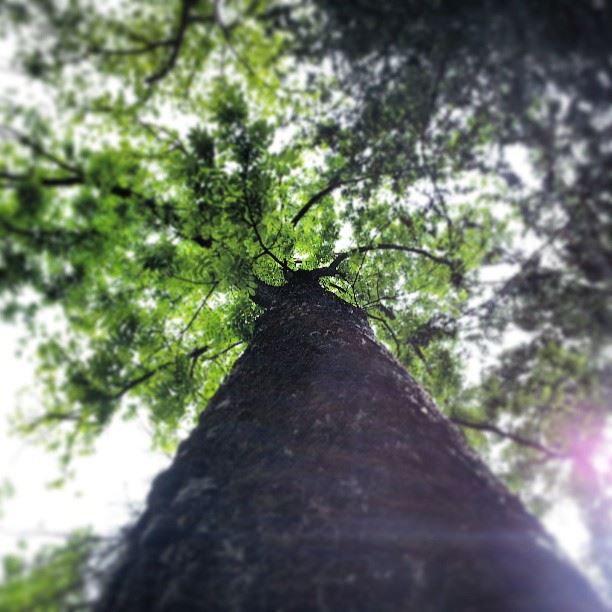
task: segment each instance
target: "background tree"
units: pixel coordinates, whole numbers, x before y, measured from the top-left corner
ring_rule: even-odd
[[[606,353],[609,342],[610,252],[608,116],[610,81],[609,47],[604,35],[611,16],[608,5],[574,3],[564,9],[527,2],[504,9],[477,1],[459,9],[448,3],[369,3],[183,2],[95,8],[87,3],[2,3],[12,30],[23,37],[18,49],[23,67],[53,101],[46,108],[5,102],[2,184],[2,282],[5,317],[25,316],[34,333],[39,309],[54,304],[62,307],[68,329],[40,340],[41,373],[49,403],[45,414],[22,416],[23,429],[43,429],[67,462],[77,445],[91,443],[116,412],[148,411],[159,446],[174,446],[180,426],[193,422],[251,336],[267,288],[287,284],[298,270],[326,269],[320,281],[344,300],[365,309],[379,337],[457,423],[469,429],[471,442],[482,447],[487,430],[518,444],[506,447],[504,469],[516,488],[536,473],[554,478],[559,469],[550,459],[571,459],[574,487],[589,502],[591,522],[603,531],[610,511],[609,483],[588,469],[605,420]],[[527,331],[527,342],[493,358],[490,371],[477,386],[465,379],[466,355],[517,326]]]
[[[97,539],[89,533],[78,531],[69,535],[63,544],[52,546],[47,546],[37,551],[34,559],[28,560],[23,556],[12,554],[3,557],[3,569],[4,579],[0,591],[0,602],[2,609],[8,612],[20,612],[24,610],[30,610],[34,612],[62,612],[88,609],[92,603],[87,599],[87,593],[98,570],[91,566],[93,554]]]

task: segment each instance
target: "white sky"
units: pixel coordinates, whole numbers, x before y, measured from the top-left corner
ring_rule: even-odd
[[[0,555],[15,551],[19,539],[25,540],[32,553],[41,544],[55,540],[75,528],[91,526],[99,533],[111,533],[129,521],[142,506],[153,477],[170,462],[169,458],[150,449],[151,443],[149,435],[138,421],[124,422],[116,420],[101,437],[93,455],[75,459],[76,476],[63,489],[50,489],[47,485],[59,476],[59,467],[56,457],[31,442],[10,433],[7,419],[16,409],[18,401],[35,408],[38,400],[33,382],[35,377],[34,362],[14,357],[19,336],[28,332],[5,324],[0,324],[0,370],[2,377],[0,388],[0,484],[7,478],[17,489],[14,496],[0,504]]]

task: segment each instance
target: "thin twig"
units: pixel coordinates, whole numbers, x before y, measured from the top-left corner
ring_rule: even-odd
[[[219,284],[216,280],[213,284],[210,290],[203,299],[189,321],[181,331],[180,331],[178,339],[181,341],[184,335],[191,327],[201,312],[208,302],[213,293]]]

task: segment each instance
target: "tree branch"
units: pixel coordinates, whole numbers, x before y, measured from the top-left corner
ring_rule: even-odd
[[[126,382],[115,392],[110,395],[108,399],[117,400],[137,386],[145,382],[161,371],[173,365],[177,360],[171,360],[165,362],[154,368],[145,372],[141,375]],[[210,348],[209,345],[203,345],[192,350],[185,356],[193,361],[189,372],[192,373],[198,359]],[[219,352],[206,358],[206,360],[212,360],[227,352],[242,342],[238,342],[233,344]]]
[[[124,395],[132,389],[153,377],[158,372],[170,366],[174,361],[170,362],[167,362],[155,368],[144,373],[140,376],[128,381],[114,393],[109,395],[109,399],[114,400],[118,400]]]
[[[359,247],[336,255],[335,259],[327,266],[318,270],[318,276],[333,276],[337,274],[337,270],[341,263],[352,256],[380,250],[392,250],[406,252],[422,256],[427,258],[439,264],[447,266],[454,272],[455,264],[453,260],[440,256],[435,255],[426,250],[419,247],[411,247],[403,245],[390,243],[378,243],[380,244]]]
[[[76,174],[77,175],[61,176],[51,176],[43,177],[35,176],[36,180],[44,187],[67,187],[79,185],[83,183],[83,179],[82,175]],[[0,171],[0,179],[8,182],[1,186],[6,187],[14,187],[21,182],[25,181],[30,177],[26,174],[21,174],[4,171]]]
[[[224,349],[212,355],[206,357],[206,361],[210,361],[214,360],[230,351],[232,349],[244,343],[244,341],[237,341]],[[204,350],[196,349],[189,354],[189,356],[192,360],[191,366],[189,371],[190,375],[192,375],[198,359],[207,349],[209,347],[204,347]]]
[[[205,357],[207,361],[211,361],[227,353],[234,348],[243,344],[244,344],[244,341],[238,341],[234,343],[233,343],[224,349],[214,354]]]
[[[391,327],[385,319],[376,315],[371,314],[369,311],[366,311],[367,317],[377,321],[381,323],[385,328],[392,338],[396,346],[396,354],[398,358],[401,353],[401,346],[397,337],[397,336]]]
[[[210,236],[206,238],[200,235],[188,236],[176,228],[177,223],[181,220],[171,211],[168,218],[163,218],[158,202],[152,198],[135,191],[129,187],[116,185],[109,189],[110,193],[120,198],[134,198],[146,208],[162,223],[172,228],[178,237],[193,242],[202,248],[207,249],[212,246],[213,240]],[[75,168],[76,175],[61,177],[35,177],[43,187],[57,188],[78,186],[86,184],[86,177],[80,169]],[[15,188],[19,182],[25,181],[30,177],[26,174],[21,174],[5,171],[0,171],[0,179],[8,180],[10,184],[0,185],[0,188],[5,187]]]
[[[359,247],[356,251],[358,253],[364,253],[379,250],[394,250],[406,252],[423,256],[439,264],[448,266],[449,268],[454,269],[454,262],[447,258],[435,255],[424,249],[417,247],[410,247],[398,244],[386,243],[380,243],[376,245]]]
[[[367,177],[359,177],[352,179],[342,180],[339,175],[336,175],[325,188],[311,196],[298,212],[294,216],[291,220],[292,225],[296,226],[300,221],[309,211],[313,207],[325,197],[337,189],[345,185],[357,183],[365,179]]]
[[[46,413],[35,419],[24,424],[24,428],[27,430],[33,430],[41,424],[48,421],[52,422],[55,421],[69,421],[78,422],[82,421],[82,415],[77,411],[66,413],[56,411],[52,411]]]
[[[170,274],[169,277],[177,280],[183,282],[197,285],[201,285],[208,286],[209,284],[208,282],[191,279],[176,275]]]
[[[1,124],[0,129],[1,130],[7,133],[15,140],[35,153],[47,159],[63,170],[79,175],[81,172],[79,168],[58,157],[46,149],[41,144],[25,134],[14,128]]]
[[[175,36],[170,40],[171,48],[170,54],[163,65],[155,72],[147,77],[144,81],[150,86],[163,79],[175,66],[182,47],[189,22],[190,12],[197,2],[194,0],[182,0],[181,5],[181,12]]]
[[[184,335],[191,327],[199,315],[202,310],[206,305],[217,287],[219,283],[218,281],[213,283],[210,290],[203,299],[199,305],[189,321],[185,326],[179,333],[179,340],[181,340]]]
[[[495,434],[500,437],[505,438],[523,446],[529,447],[542,453],[552,459],[559,459],[568,458],[568,453],[560,450],[550,448],[536,441],[502,429],[495,425],[487,422],[473,421],[457,417],[451,417],[450,420],[454,423],[463,427]]]
[[[35,243],[37,247],[56,248],[64,248],[81,244],[99,235],[96,230],[70,230],[63,228],[56,227],[52,228],[38,228],[30,229],[21,227],[10,222],[5,219],[0,218],[0,227],[6,231],[25,238]]]
[[[174,364],[177,360],[171,360],[163,363],[156,367],[146,371],[140,375],[127,381],[113,392],[105,393],[105,400],[116,401],[120,399],[127,393],[136,387],[149,380],[158,373]],[[66,413],[55,411],[44,414],[26,424],[27,430],[32,430],[41,424],[48,421],[70,421],[79,422],[83,420],[83,415],[77,411]],[[203,356],[210,347],[209,345],[203,345],[192,350],[184,356],[191,360],[190,374],[192,374],[197,361]],[[205,357],[205,361],[212,361],[227,353],[236,347],[244,343],[244,341],[238,341],[215,353]]]
[[[265,254],[270,257],[280,266],[283,271],[287,271],[287,264],[279,259],[265,244],[259,232],[256,221],[252,219],[252,218],[249,212],[244,218],[246,222],[253,230],[255,234],[258,243],[261,247],[264,255]]]
[[[101,47],[90,47],[86,52],[86,54],[90,54],[106,56],[129,56],[149,53],[159,48],[172,46],[174,43],[174,39],[165,39],[161,40],[147,42],[140,47],[131,47],[123,49],[112,49]]]
[[[178,150],[185,156],[189,156],[189,152],[179,136],[170,129],[163,126],[157,125],[147,121],[137,119],[137,122],[143,129],[157,140],[167,145],[169,144],[172,146],[172,150]],[[161,132],[165,137],[160,136]]]

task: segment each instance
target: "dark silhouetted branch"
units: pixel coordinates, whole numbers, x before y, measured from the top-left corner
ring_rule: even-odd
[[[213,238],[196,235],[188,236],[175,227],[180,224],[180,220],[167,204],[160,205],[155,199],[135,191],[129,187],[116,185],[109,189],[110,193],[120,198],[132,198],[151,212],[160,223],[170,226],[179,238],[192,241],[200,247],[206,249],[210,248],[213,242]],[[43,187],[55,188],[81,186],[87,183],[85,174],[79,168],[73,168],[75,174],[70,176],[51,177],[43,177],[35,176],[35,180]],[[7,181],[7,183],[0,183],[0,188],[14,188],[32,177],[27,174],[23,174],[6,171],[0,171],[0,181]],[[22,233],[26,230],[11,228],[15,231]],[[58,229],[53,231],[62,231]]]
[[[325,197],[340,187],[360,182],[367,177],[359,177],[352,179],[343,180],[336,176],[330,182],[327,186],[318,192],[311,196],[298,212],[294,216],[291,220],[291,222],[294,226],[298,224],[301,219],[317,204]]]
[[[63,176],[41,176],[35,175],[35,180],[44,187],[66,187],[77,186],[83,183],[83,176],[79,174],[75,175]],[[26,174],[21,174],[3,171],[0,171],[0,180],[6,182],[1,186],[13,188],[31,178],[31,176]]]
[[[214,282],[208,293],[205,296],[194,313],[189,321],[185,326],[179,333],[179,339],[181,339],[184,335],[191,327],[201,312],[208,302],[210,298],[219,284],[218,282]]]
[[[355,251],[358,253],[363,253],[380,250],[392,250],[406,252],[422,256],[427,258],[439,264],[447,266],[453,269],[454,265],[453,261],[447,258],[435,255],[424,249],[417,247],[411,247],[399,244],[385,243],[380,243],[375,245],[360,247]]]
[[[568,453],[557,449],[552,449],[534,440],[525,437],[502,429],[496,425],[487,422],[473,421],[458,417],[451,417],[450,420],[454,423],[463,427],[485,432],[492,433],[498,436],[512,441],[518,444],[534,449],[552,459],[561,459],[570,457]]]
[[[375,320],[382,324],[390,335],[394,342],[396,346],[396,353],[399,357],[401,350],[401,346],[397,337],[397,336],[391,327],[385,319],[376,315],[374,315],[367,311],[368,318]]]
[[[341,263],[354,255],[383,250],[391,250],[405,252],[425,257],[439,264],[447,266],[452,270],[456,269],[453,260],[433,254],[426,250],[419,247],[412,247],[398,244],[388,243],[380,243],[378,244],[359,247],[336,255],[335,259],[327,266],[318,270],[317,273],[319,277],[328,276],[335,276]]]
[[[66,171],[77,175],[81,174],[80,169],[55,155],[49,151],[38,142],[29,136],[12,127],[4,125],[0,125],[0,130],[8,134],[11,138],[15,140],[23,146],[29,149],[33,152],[50,161],[60,168]]]
[[[174,42],[174,39],[162,39],[164,40],[159,40],[147,42],[139,47],[132,47],[121,49],[115,49],[99,47],[91,47],[87,50],[86,55],[88,54],[104,56],[130,56],[150,53],[160,48],[173,46]]]
[[[149,76],[145,80],[148,85],[153,85],[164,78],[175,66],[181,50],[189,22],[190,12],[196,3],[195,0],[183,0],[181,4],[181,11],[177,28],[175,35],[170,42],[171,51],[168,57],[161,67],[155,72]]]
[[[256,258],[264,254],[268,256],[276,263],[280,266],[283,271],[287,270],[287,266],[286,262],[281,261],[265,244],[259,231],[257,222],[252,218],[250,214],[244,215],[245,222],[253,229],[258,243],[262,249],[262,253],[258,256]]]

